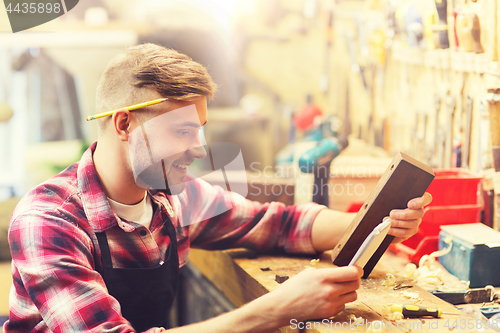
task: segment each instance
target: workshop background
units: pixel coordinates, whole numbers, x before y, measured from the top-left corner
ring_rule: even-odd
[[[241,148],[246,170],[226,170],[236,186],[248,191],[248,198],[261,201],[278,200],[288,204],[316,201],[345,212],[359,209],[397,153],[403,152],[434,168],[437,178],[429,190],[435,200],[428,210],[419,234],[390,250],[417,264],[421,256],[447,246],[439,235],[441,225],[479,223],[491,229],[475,229],[483,235],[498,231],[497,196],[500,192],[496,171],[500,172],[500,112],[500,72],[499,65],[500,0],[262,0],[84,0],[62,17],[23,32],[12,33],[5,6],[0,8],[0,260],[0,316],[8,316],[8,294],[10,287],[10,258],[7,240],[8,221],[17,201],[29,190],[79,159],[82,153],[96,138],[96,124],[84,120],[95,112],[95,90],[101,73],[111,58],[126,47],[146,42],[152,42],[181,51],[207,67],[218,87],[217,95],[209,104],[209,114],[205,134],[212,141],[233,142]],[[306,151],[319,147],[318,160],[330,168],[326,181],[330,185],[328,198],[315,196],[312,185],[320,178],[299,168],[299,161]],[[210,167],[202,161],[193,167],[194,174]],[[212,183],[224,185],[224,179],[209,175],[205,178]],[[200,278],[194,270],[187,273],[191,279]],[[208,314],[195,315],[194,321]]]

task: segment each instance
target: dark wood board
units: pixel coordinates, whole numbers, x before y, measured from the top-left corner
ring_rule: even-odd
[[[362,207],[349,226],[339,242],[332,252],[333,265],[344,266],[348,265],[355,254],[371,231],[388,216],[393,209],[405,209],[409,200],[423,195],[435,177],[432,168],[403,153],[398,153],[394,158],[374,189],[367,199]],[[368,277],[382,255],[387,249],[395,237],[388,234],[384,240],[372,257],[364,267],[364,278]]]

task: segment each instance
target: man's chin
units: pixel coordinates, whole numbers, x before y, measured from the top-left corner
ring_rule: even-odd
[[[163,167],[159,162],[150,166],[143,171],[136,179],[136,183],[139,187],[153,190],[157,190],[165,192],[165,193],[174,195],[179,194],[184,191],[186,185],[184,176],[180,177],[180,176],[175,177],[170,175],[165,178],[164,173]]]

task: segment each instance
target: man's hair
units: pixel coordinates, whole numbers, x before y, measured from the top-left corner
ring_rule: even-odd
[[[184,101],[191,101],[203,97],[213,97],[216,87],[206,69],[200,64],[194,61],[188,56],[173,50],[154,44],[148,43],[131,47],[111,60],[102,75],[97,88],[96,101],[96,112],[100,113],[151,100],[151,89],[155,90],[163,97]],[[103,127],[106,122],[111,117],[106,117],[99,120],[99,127]]]

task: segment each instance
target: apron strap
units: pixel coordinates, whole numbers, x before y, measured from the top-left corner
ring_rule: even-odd
[[[110,251],[109,246],[105,232],[105,231],[97,233],[96,234],[101,252],[101,259],[103,267],[104,268],[112,268],[111,254]]]
[[[176,251],[174,252],[177,253],[177,242],[175,228],[174,230],[173,224],[169,216],[167,215],[163,226],[163,230],[168,234],[170,239],[170,243],[167,249],[168,253],[165,253],[165,257],[164,262],[167,262],[170,258],[172,251]]]

